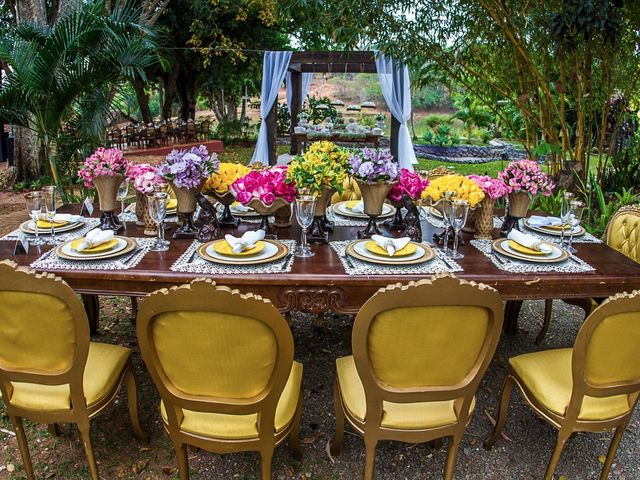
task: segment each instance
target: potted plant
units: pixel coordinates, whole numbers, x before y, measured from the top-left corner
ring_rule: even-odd
[[[219,225],[225,227],[237,227],[239,222],[238,219],[233,217],[230,210],[230,205],[236,200],[234,195],[230,190],[231,185],[237,180],[243,177],[251,171],[250,167],[237,163],[225,163],[219,163],[218,171],[213,173],[206,181],[202,189],[204,193],[215,198],[224,208],[222,215],[219,221]]]
[[[422,193],[429,184],[428,180],[417,173],[409,171],[408,169],[402,168],[400,172],[397,183],[392,187],[387,197],[391,204],[397,209],[393,219],[389,220],[385,223],[390,230],[395,231],[405,230],[407,226],[406,222],[402,218],[401,210],[403,203],[403,197],[406,195],[415,201],[420,199]]]
[[[397,164],[389,151],[364,147],[362,151],[353,153],[349,158],[350,172],[355,179],[361,191],[364,205],[364,213],[370,217],[366,228],[358,232],[358,238],[369,238],[374,234],[381,234],[376,224],[376,219],[382,212],[384,201],[395,182],[399,173]]]
[[[163,179],[157,175],[157,168],[147,163],[140,164],[130,164],[126,172],[126,176],[133,184],[136,195],[136,225],[145,226],[144,235],[156,236],[156,225],[149,215],[147,207],[147,194],[152,193],[157,186],[165,183]]]
[[[469,178],[477,184],[485,194],[484,198],[481,202],[478,210],[475,216],[475,230],[474,238],[481,239],[492,239],[491,232],[493,228],[493,213],[496,200],[507,196],[509,192],[505,183],[500,179],[487,176],[469,175]]]
[[[117,193],[119,185],[124,181],[129,162],[125,159],[122,151],[117,148],[104,149],[100,146],[92,155],[87,158],[78,172],[78,176],[83,180],[84,185],[88,188],[95,188],[98,194],[99,206],[101,211],[100,228],[104,230],[110,229],[116,231],[123,227],[119,222],[115,213]]]

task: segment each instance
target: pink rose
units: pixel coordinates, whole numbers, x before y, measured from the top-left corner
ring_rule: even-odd
[[[270,205],[275,201],[276,197],[273,193],[269,192],[265,192],[267,193],[263,193],[260,197],[260,200],[266,205]]]

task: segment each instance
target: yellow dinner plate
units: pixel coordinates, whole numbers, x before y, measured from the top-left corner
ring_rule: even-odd
[[[173,209],[177,207],[177,199],[170,198],[167,202],[166,209],[169,210]]]
[[[414,254],[418,250],[415,244],[410,241],[407,245],[400,250],[396,251],[393,256],[396,257],[406,256]],[[373,253],[378,255],[389,256],[386,250],[381,247],[374,241],[370,241],[365,244],[365,248],[369,251]]]
[[[537,255],[535,256],[545,255],[545,253],[540,251],[535,250],[524,246],[512,240],[510,240],[508,244],[511,249],[520,253],[527,255]]]
[[[352,210],[362,201],[359,200],[354,200],[350,201],[346,201],[345,204],[344,204],[347,209]]]
[[[236,256],[238,257],[254,255],[259,253],[263,251],[265,247],[265,243],[262,241],[257,241],[254,248],[249,249],[244,251],[240,253],[234,253],[232,247],[226,240],[217,242],[213,246],[213,250],[217,253],[222,255],[231,256]]]
[[[118,245],[118,239],[114,238],[108,242],[86,249],[79,253],[95,253],[108,251]],[[71,247],[74,251],[84,239],[84,237],[72,241]]]
[[[58,228],[68,224],[70,222],[66,221],[56,222],[51,222],[43,220],[38,220],[37,223],[37,228],[50,228],[53,226],[54,228]]]

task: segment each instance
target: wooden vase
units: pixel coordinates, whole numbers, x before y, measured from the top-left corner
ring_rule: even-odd
[[[487,196],[485,196],[481,203],[476,215],[475,222],[475,226],[476,230],[474,238],[479,239],[492,239],[493,221],[493,216],[495,200]]]
[[[307,236],[308,242],[319,243],[328,243],[328,233],[333,229],[326,217],[326,211],[336,190],[333,187],[323,186],[320,196],[316,200],[313,222],[310,227]]]
[[[169,183],[174,193],[177,201],[177,211],[179,219],[182,223],[175,233],[173,238],[195,238],[198,231],[193,222],[193,214],[196,209],[196,201],[195,194],[200,191],[202,183],[197,187],[193,188],[182,188],[177,186],[172,182]]]
[[[381,234],[376,223],[376,218],[382,214],[384,202],[388,194],[395,182],[379,182],[371,184],[357,180],[357,182],[362,194],[364,206],[364,213],[370,217],[366,229],[358,231],[358,238],[369,238],[374,234]]]
[[[119,174],[109,176],[105,175],[94,177],[93,183],[97,192],[99,201],[99,207],[101,211],[100,228],[103,230],[112,230],[117,231],[123,227],[114,212],[116,207],[118,188],[125,178],[123,175]]]

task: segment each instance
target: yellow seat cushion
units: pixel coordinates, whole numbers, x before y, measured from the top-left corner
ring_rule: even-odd
[[[555,414],[563,416],[569,403],[572,391],[572,348],[566,348],[530,353],[514,357],[509,360],[510,365],[526,386],[541,404]],[[586,396],[584,398],[579,416],[579,420],[604,420],[616,417],[624,414],[630,410],[628,395],[617,395],[615,396],[598,398]]]
[[[257,414],[241,415],[234,415],[183,410],[184,417],[181,426],[182,431],[197,435],[213,438],[228,439],[249,439],[258,437]],[[303,366],[298,362],[293,361],[291,371],[276,408],[274,426],[277,434],[290,425],[294,417],[300,394]],[[164,402],[161,402],[161,413],[164,423],[168,423]]]
[[[454,400],[447,401],[422,402],[414,403],[396,403],[384,401],[381,426],[387,428],[409,430],[432,428],[453,424],[458,420],[454,408]],[[357,372],[353,355],[336,359],[337,375],[338,381],[344,404],[349,413],[359,421],[364,422],[366,414],[366,398],[363,386]],[[475,407],[475,397],[470,408],[470,415]]]
[[[84,395],[89,407],[101,400],[113,389],[121,374],[130,356],[130,349],[114,345],[90,342],[87,361],[84,372],[83,383]],[[14,382],[11,402],[14,406],[36,411],[62,411],[71,409],[70,389],[69,385],[45,385]]]

